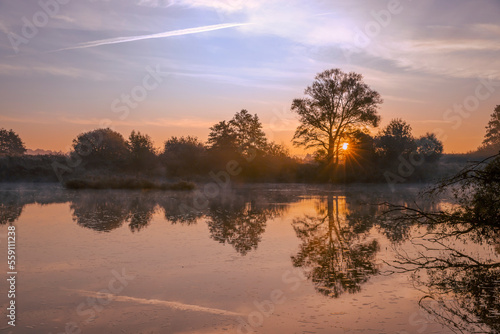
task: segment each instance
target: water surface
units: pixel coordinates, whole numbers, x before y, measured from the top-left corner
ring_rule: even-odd
[[[400,186],[392,193],[387,186],[306,186],[260,185],[227,189],[212,197],[193,193],[156,191],[68,191],[54,185],[3,185],[0,191],[0,224],[2,254],[6,254],[7,225],[15,225],[17,233],[17,326],[13,330],[4,319],[0,327],[7,333],[345,333],[451,333],[459,327],[488,332],[498,330],[499,317],[498,292],[498,267],[484,268],[475,276],[459,265],[451,277],[421,277],[427,274],[409,267],[397,268],[404,255],[411,259],[423,259],[422,255],[446,257],[455,248],[485,263],[499,262],[498,236],[488,236],[484,233],[446,241],[447,248],[422,251],[427,231],[415,224],[403,223],[381,214],[387,207],[384,202],[402,205],[417,202],[422,209],[437,210],[450,205],[445,197],[425,202],[419,194],[424,186]],[[5,319],[6,296],[0,296]],[[453,279],[464,285],[453,290]],[[474,291],[473,285],[490,284]]]

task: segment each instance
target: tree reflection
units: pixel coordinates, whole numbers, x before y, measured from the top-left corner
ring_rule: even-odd
[[[61,189],[56,187],[43,185],[44,186],[30,185],[26,188],[24,185],[18,186],[6,185],[2,185],[2,189],[0,189],[0,225],[11,224],[17,221],[21,214],[25,205],[37,203],[43,205],[51,203],[62,203],[67,202],[68,198]]]
[[[112,197],[110,193],[96,192],[87,192],[77,197],[71,202],[70,207],[72,211],[72,219],[80,226],[102,232],[108,232],[120,227],[129,216],[129,212],[126,198],[120,197]]]
[[[128,218],[129,222],[129,227],[132,232],[138,232],[142,229],[148,226],[153,217],[157,204],[155,203],[157,202],[143,196],[139,196],[138,198],[134,198],[129,208],[129,214]]]
[[[243,198],[234,196],[229,199],[226,197],[221,199],[215,200],[210,203],[209,210],[207,214],[207,222],[211,238],[219,242],[219,243],[232,245],[237,252],[242,255],[246,255],[250,251],[256,249],[261,240],[261,236],[265,230],[267,221],[276,217],[283,213],[285,206],[274,204],[267,204],[259,203],[255,200],[246,200]]]
[[[308,269],[308,278],[312,280],[317,291],[327,296],[337,298],[345,292],[352,293],[360,292],[361,284],[367,281],[369,277],[378,273],[378,268],[375,262],[375,256],[379,248],[378,241],[368,238],[368,231],[372,225],[372,221],[364,216],[362,211],[355,214],[349,213],[345,197],[328,195],[326,199],[319,202],[316,208],[317,216],[308,216],[293,221],[293,226],[297,235],[302,241],[298,254],[292,257],[294,266]]]
[[[433,227],[434,231],[420,238],[413,238],[412,243],[415,249],[414,255],[408,255],[408,251],[400,252],[393,266],[399,272],[411,272],[414,284],[426,294],[420,301],[420,306],[436,319],[457,332],[464,333],[500,333],[500,257],[495,251],[487,234],[480,242],[476,231],[470,231],[457,237],[453,230],[453,226],[447,226]],[[495,233],[497,241],[500,236],[498,229]],[[473,238],[468,237],[470,232]]]
[[[0,225],[8,224],[15,222],[20,216],[22,212],[24,205],[15,196],[11,196],[7,193],[2,193],[0,196]]]
[[[399,252],[393,267],[398,272],[410,272],[417,287],[426,293],[419,303],[428,313],[454,331],[462,333],[500,333],[500,255],[497,251],[500,239],[500,156],[498,155],[479,163],[471,165],[455,176],[444,181],[430,192],[432,194],[451,189],[456,202],[446,210],[432,211],[394,205],[390,211],[400,213],[398,220],[416,223],[426,232],[411,239],[411,243],[414,247],[411,252],[407,249]]]
[[[133,232],[138,232],[148,226],[151,221],[156,210],[158,201],[154,194],[132,192],[128,193],[112,191],[88,191],[79,194],[73,198],[70,204],[73,220],[80,226],[102,232],[109,232],[120,227],[125,223],[128,222],[129,229]]]
[[[188,225],[195,224],[204,214],[203,210],[191,205],[190,200],[192,196],[186,196],[170,197],[160,200],[159,203],[160,206],[163,210],[165,219],[173,224],[181,224]]]

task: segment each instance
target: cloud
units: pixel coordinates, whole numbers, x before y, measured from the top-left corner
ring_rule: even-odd
[[[246,0],[140,0],[136,3],[141,6],[158,7],[162,7],[164,8],[172,6],[181,6],[193,8],[201,8],[212,9],[231,13],[233,12],[237,12],[259,7],[265,3],[261,0],[254,0],[250,1]],[[268,0],[267,3],[272,2],[272,0]]]
[[[6,34],[9,34],[10,32],[8,28],[7,27],[6,23],[5,23],[2,21],[0,21],[0,31],[1,31]]]
[[[170,31],[154,34],[134,36],[122,37],[98,40],[84,43],[74,46],[51,51],[54,52],[69,50],[87,48],[96,47],[98,46],[114,44],[130,42],[141,40],[150,39],[163,38],[177,36],[207,32],[217,30],[230,28],[243,26],[249,23],[228,23],[226,24],[221,24],[204,26],[193,28],[183,29]]]
[[[424,104],[429,103],[426,101],[403,97],[393,96],[389,95],[385,95],[383,96],[384,100],[389,100],[399,102],[407,102],[411,103]]]
[[[52,119],[44,118],[36,118],[36,120],[33,116],[25,117],[11,117],[3,115],[0,115],[0,121],[4,122],[23,123],[44,124],[52,124],[54,123]]]
[[[345,41],[349,36],[351,31],[345,28],[351,24],[351,20],[340,9],[338,5],[330,5],[316,1],[306,2],[298,0],[193,0],[138,0],[137,4],[144,6],[159,7],[182,7],[194,10],[209,11],[211,10],[218,13],[221,19],[238,18],[253,23],[241,30],[254,35],[273,35],[310,45]]]
[[[14,74],[27,75],[35,74],[44,75],[48,75],[60,77],[80,78],[84,78],[93,80],[98,81],[106,80],[109,78],[101,72],[85,70],[80,68],[72,67],[49,66],[43,65],[28,65],[26,66],[18,65],[0,64],[0,74],[10,75]]]
[[[111,125],[118,126],[127,126],[131,127],[150,126],[164,127],[181,128],[194,128],[207,129],[213,125],[216,121],[197,118],[170,119],[168,118],[158,118],[160,119],[138,120],[123,121],[119,120],[113,120]],[[102,123],[103,118],[83,118],[62,116],[58,118],[60,122],[80,125],[97,126]]]
[[[175,1],[173,0],[140,0],[136,3],[140,6],[157,7],[169,7],[175,4]]]

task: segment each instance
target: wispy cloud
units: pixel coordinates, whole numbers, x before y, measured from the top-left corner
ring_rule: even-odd
[[[244,0],[139,0],[136,4],[143,6],[156,7],[160,7],[164,8],[176,5],[177,6],[194,7],[198,7],[218,10],[231,13],[249,9],[252,8],[258,8],[265,4],[270,2],[270,0],[254,0],[250,1]]]
[[[53,66],[35,65],[18,65],[0,64],[0,74],[9,75],[16,75],[27,76],[35,74],[42,75],[47,75],[59,77],[79,78],[83,78],[92,80],[97,81],[102,81],[110,78],[102,73],[95,71],[86,70],[74,67]]]
[[[384,100],[389,100],[399,102],[411,103],[424,104],[428,103],[427,101],[423,101],[423,100],[409,98],[403,97],[394,96],[388,95],[384,95]]]
[[[231,28],[236,27],[248,25],[250,23],[229,23],[225,24],[221,24],[204,26],[193,28],[184,29],[176,30],[153,34],[134,36],[122,37],[98,40],[84,43],[74,46],[60,49],[52,51],[53,52],[68,50],[88,48],[106,45],[130,42],[149,39],[163,38],[177,36],[200,33],[223,29]]]
[[[0,31],[1,31],[6,34],[10,33],[9,32],[9,29],[8,29],[6,24],[2,21],[0,19]]]
[[[185,128],[192,128],[207,129],[217,121],[198,118],[185,118],[181,119],[161,118],[156,118],[158,119],[140,120],[118,121],[119,120],[113,121],[113,125],[118,126],[125,126],[136,127],[145,126],[168,127],[176,128],[180,127]],[[64,116],[59,118],[59,121],[66,123],[93,126],[99,126],[102,120],[101,118],[90,118],[66,117]]]

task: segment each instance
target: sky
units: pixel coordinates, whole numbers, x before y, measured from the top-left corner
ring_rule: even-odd
[[[379,110],[382,128],[395,118],[401,118],[411,124],[415,137],[434,131],[443,142],[446,153],[466,152],[479,146],[485,133],[485,127],[495,106],[500,104],[500,1],[360,0],[338,1],[292,0],[0,0],[0,128],[14,129],[29,148],[68,152],[73,139],[80,133],[100,127],[110,127],[127,137],[133,129],[149,134],[158,148],[171,136],[193,135],[205,142],[211,126],[243,109],[259,116],[269,139],[287,145],[293,154],[302,155],[304,149],[291,146],[291,140],[298,121],[290,109],[293,99],[303,97],[304,89],[312,83],[317,73],[333,68],[360,73],[369,86],[380,93],[384,101]]]

